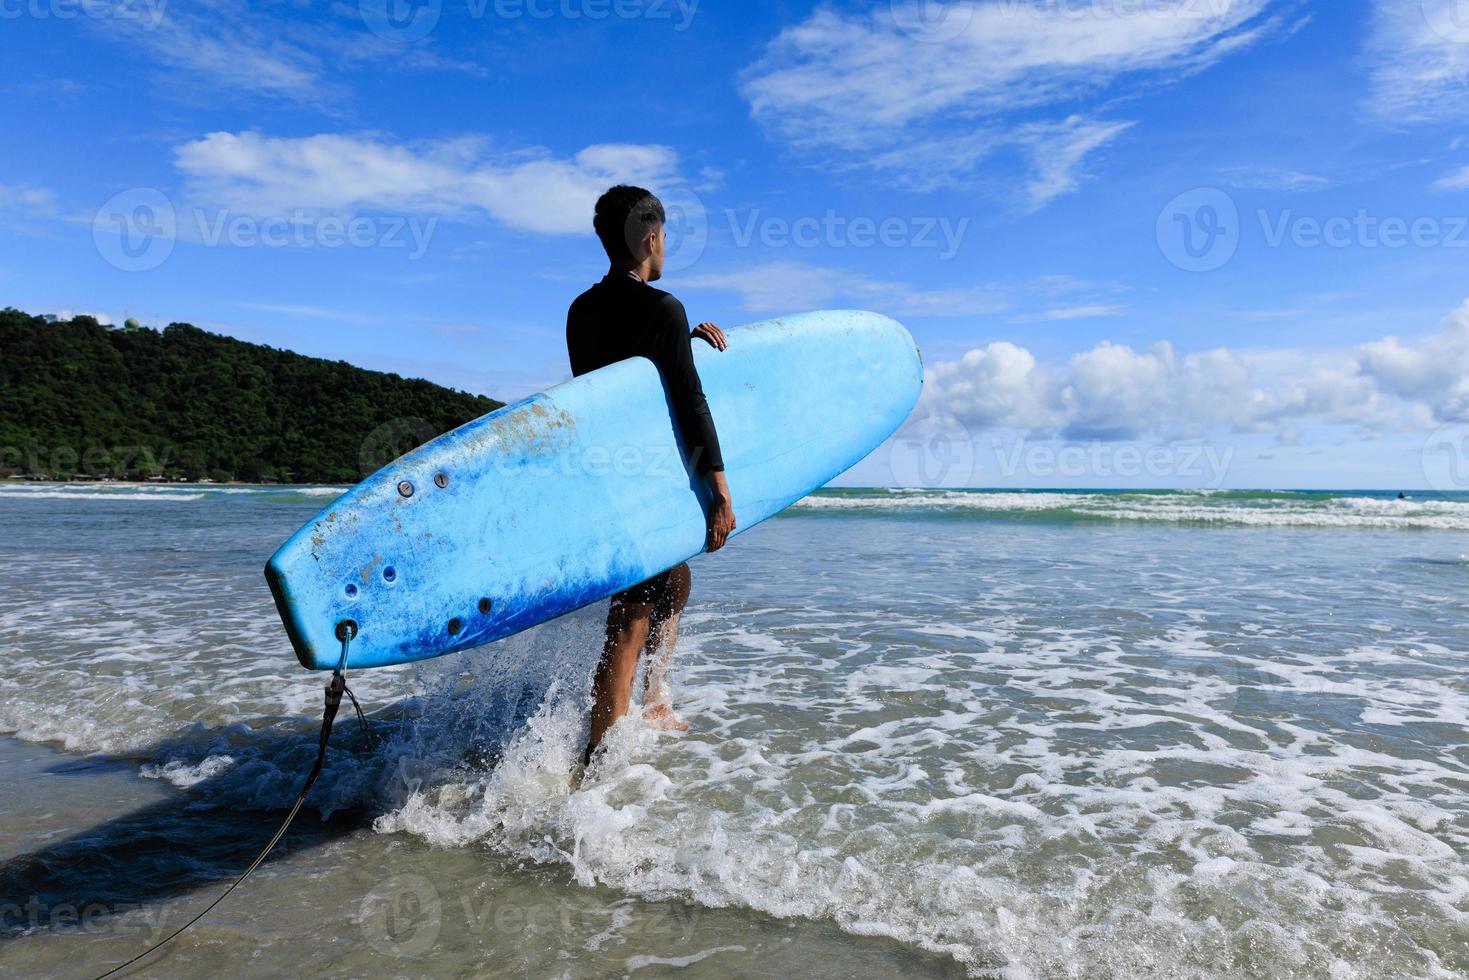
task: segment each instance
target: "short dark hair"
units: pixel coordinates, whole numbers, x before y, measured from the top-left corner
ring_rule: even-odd
[[[619,184],[606,191],[598,200],[595,207],[594,228],[610,259],[615,262],[625,262],[633,259],[632,247],[651,231],[665,223],[665,210],[660,200],[651,192],[641,187]]]

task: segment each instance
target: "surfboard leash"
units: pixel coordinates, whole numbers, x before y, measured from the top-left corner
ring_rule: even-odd
[[[173,933],[139,954],[99,976],[96,980],[103,980],[118,974],[141,961],[172,941],[203,918],[250,877],[284,836],[324,768],[326,752],[334,721],[344,694],[349,698],[364,732],[369,731],[368,723],[358,701],[346,683],[345,672],[350,643],[356,633],[356,625],[349,620],[338,624],[336,633],[342,644],[341,657],[325,690],[325,706],[316,759],[299,794],[283,822],[260,853],[241,875],[201,911]]]

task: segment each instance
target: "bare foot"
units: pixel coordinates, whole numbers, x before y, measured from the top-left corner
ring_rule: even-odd
[[[643,715],[644,723],[650,727],[665,731],[688,731],[688,724],[678,717],[667,704],[659,703],[644,707]]]

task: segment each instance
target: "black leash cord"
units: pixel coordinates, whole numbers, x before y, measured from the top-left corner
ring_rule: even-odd
[[[344,693],[351,700],[360,723],[366,731],[367,723],[359,704],[345,682],[345,670],[348,648],[355,631],[349,627],[338,632],[342,639],[342,652],[340,661],[325,691],[325,707],[316,760],[299,794],[284,821],[261,852],[242,874],[208,905],[181,927],[161,941],[139,954],[99,976],[96,980],[105,980],[129,968],[172,941],[204,917],[250,877],[285,834],[302,806],[309,792],[323,770],[329,738]]]

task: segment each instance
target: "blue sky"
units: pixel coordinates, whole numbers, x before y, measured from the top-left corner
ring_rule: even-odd
[[[864,307],[897,316],[917,337],[929,374],[915,428],[862,464],[846,482],[1058,486],[1444,487],[1423,449],[1463,435],[1469,405],[1469,0],[996,0],[811,4],[656,0],[360,0],[248,3],[225,0],[0,0],[0,43],[7,64],[0,163],[0,291],[19,309],[194,323],[239,337],[514,399],[568,377],[562,334],[567,303],[605,270],[589,221],[594,196],[615,179],[653,186],[681,215],[666,285],[697,318],[731,325],[804,309]]]

